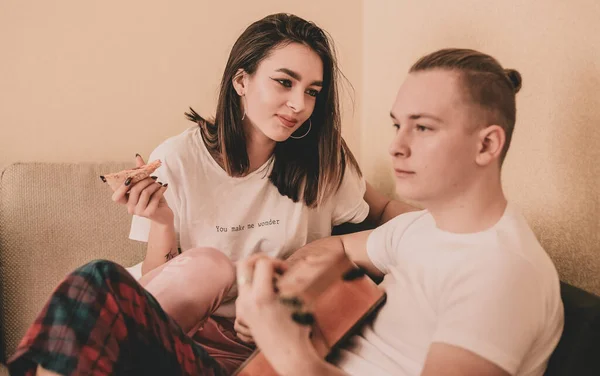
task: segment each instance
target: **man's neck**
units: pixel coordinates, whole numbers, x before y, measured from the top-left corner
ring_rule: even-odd
[[[499,175],[498,178],[487,179],[483,179],[473,184],[459,195],[449,199],[427,205],[427,208],[434,218],[438,228],[444,231],[456,233],[474,233],[483,231],[495,225],[500,219],[504,213],[507,205],[507,201],[503,193]]]

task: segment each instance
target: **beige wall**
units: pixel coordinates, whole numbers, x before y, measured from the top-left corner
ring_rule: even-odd
[[[361,162],[368,178],[388,193],[393,193],[393,182],[386,150],[392,131],[388,115],[396,90],[409,67],[421,55],[448,46],[474,48],[492,54],[505,66],[518,69],[523,75],[523,88],[517,97],[518,117],[514,138],[504,169],[504,185],[508,197],[522,208],[542,242],[556,262],[562,278],[600,294],[600,34],[597,21],[600,17],[600,4],[596,0],[560,1],[490,1],[470,0],[448,1],[390,1],[364,1],[364,56],[361,149]]]
[[[511,1],[441,0],[415,1],[353,0],[286,2],[272,0],[215,2],[193,0],[170,2],[149,1],[106,2],[3,0],[0,4],[0,166],[15,161],[91,161],[126,160],[138,152],[147,155],[157,143],[189,126],[182,114],[190,104],[204,114],[213,114],[217,88],[227,55],[236,37],[249,23],[271,12],[288,11],[313,20],[330,32],[336,41],[342,68],[356,91],[355,104],[345,98],[344,133],[360,160],[368,180],[391,195],[394,189],[386,149],[392,130],[387,116],[397,88],[410,64],[420,55],[449,45],[476,48],[496,56],[504,65],[521,70],[525,82],[518,96],[518,123],[504,172],[507,196],[521,206],[566,280],[600,293],[600,188],[600,131],[600,38],[595,21],[600,18],[600,5],[594,0],[579,0],[568,5],[562,1]]]
[[[313,21],[330,32],[337,44],[341,66],[357,93],[361,92],[362,59],[361,30],[362,0],[306,1],[255,0],[251,1],[202,1],[198,0],[158,1],[61,1],[1,0],[0,5],[0,43],[2,56],[0,63],[0,166],[17,161],[81,161],[132,160],[136,152],[146,155],[161,141],[192,125],[182,115],[190,105],[205,115],[213,115],[218,87],[228,54],[236,38],[250,23],[271,13],[290,12]],[[354,114],[352,102],[347,96],[344,105],[345,135],[353,146],[360,118],[360,109],[357,103]]]

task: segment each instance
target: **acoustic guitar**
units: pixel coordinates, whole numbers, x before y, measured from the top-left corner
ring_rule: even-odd
[[[298,323],[311,326],[311,341],[317,352],[324,359],[360,328],[363,323],[385,302],[385,292],[381,289],[343,254],[330,253],[323,256],[297,261],[275,283],[280,301],[292,308],[292,318]],[[233,375],[237,376],[274,376],[278,375],[258,348],[240,367]]]

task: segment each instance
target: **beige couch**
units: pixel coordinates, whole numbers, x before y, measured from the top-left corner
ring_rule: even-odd
[[[0,363],[4,363],[8,355],[12,353],[26,330],[42,307],[56,284],[71,270],[91,260],[99,258],[112,260],[127,267],[141,260],[145,252],[143,244],[127,239],[130,217],[124,208],[111,202],[111,190],[99,180],[99,175],[122,169],[129,165],[124,163],[78,164],[19,163],[8,166],[2,173],[0,183]],[[7,373],[0,364],[0,376]]]
[[[18,163],[9,166],[2,172],[0,180],[0,376],[8,374],[2,364],[12,352],[57,283],[71,270],[91,260],[101,258],[115,261],[125,266],[130,266],[140,261],[145,253],[144,244],[127,239],[130,218],[124,209],[110,200],[111,190],[100,180],[98,175],[128,167],[130,163],[118,163],[86,164]],[[563,283],[563,298],[566,310],[566,329],[546,375],[600,375],[600,298],[586,293],[572,286]],[[356,227],[341,226],[334,231],[354,231]]]

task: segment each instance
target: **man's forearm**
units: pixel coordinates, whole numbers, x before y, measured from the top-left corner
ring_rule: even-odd
[[[325,252],[336,252],[345,253],[343,242],[339,236],[331,236],[314,241],[300,248],[295,252],[287,259],[288,263],[292,264],[307,257],[311,255],[321,255]]]

